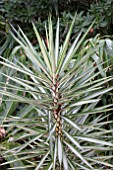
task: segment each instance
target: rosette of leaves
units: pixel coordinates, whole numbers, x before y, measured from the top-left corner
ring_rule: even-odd
[[[37,51],[33,46],[20,27],[18,32],[12,27],[13,32],[10,32],[19,45],[14,48],[12,55],[16,57],[11,61],[1,57],[0,64],[13,70],[14,74],[10,75],[0,72],[4,79],[9,79],[9,81],[6,85],[7,89],[2,88],[3,84],[1,81],[1,88],[0,92],[3,96],[3,100],[8,101],[20,102],[29,104],[29,107],[35,107],[36,114],[29,116],[25,119],[20,119],[12,125],[10,122],[10,126],[16,127],[13,139],[16,145],[9,148],[3,146],[1,153],[5,160],[8,160],[1,165],[3,166],[9,164],[11,169],[36,169],[34,170],[49,169],[79,170],[102,169],[108,167],[112,169],[113,165],[111,160],[112,156],[113,143],[112,134],[113,130],[105,129],[105,124],[110,124],[113,122],[107,120],[107,117],[104,113],[112,111],[112,104],[101,106],[101,99],[102,95],[110,92],[113,88],[106,85],[112,79],[112,75],[108,77],[104,76],[98,76],[101,75],[101,71],[106,72],[109,66],[105,68],[102,67],[103,63],[97,63],[93,62],[93,57],[99,47],[97,44],[92,48],[85,43],[85,38],[92,26],[83,34],[80,32],[72,44],[70,46],[70,39],[75,19],[74,17],[73,21],[62,45],[59,42],[59,19],[57,23],[55,39],[54,37],[51,18],[49,18],[48,30],[46,27],[46,42],[41,38],[39,33],[36,28],[33,22],[33,27],[41,51]],[[17,59],[18,50],[21,50],[26,57],[31,61],[30,68],[25,62],[24,64]],[[21,95],[23,91],[26,95]],[[15,119],[19,118],[20,114],[15,118]]]

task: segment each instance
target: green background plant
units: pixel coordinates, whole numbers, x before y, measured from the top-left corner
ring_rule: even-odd
[[[92,23],[95,18],[96,22],[94,26],[94,30],[92,34],[92,32],[90,32],[91,36],[97,34],[95,33],[100,33],[103,35],[109,34],[112,35],[112,6],[113,0],[96,1],[92,1],[88,0],[82,1],[70,0],[72,1],[66,0],[68,1],[58,0],[51,0],[47,1],[41,0],[38,1],[34,0],[31,1],[27,0],[28,1],[20,0],[1,0],[0,5],[0,29],[1,27],[0,34],[0,38],[2,35],[2,37],[9,32],[9,28],[8,23],[12,23],[16,28],[18,24],[28,35],[32,40],[34,39],[33,34],[32,28],[31,21],[36,21],[36,25],[42,36],[45,36],[44,33],[46,18],[47,18],[49,13],[51,13],[52,14],[54,23],[56,22],[58,15],[60,18],[61,22],[64,27],[63,29],[67,26],[69,25],[69,20],[73,18],[72,17],[76,11],[80,14],[75,23],[76,31],[74,31],[74,33],[78,33],[82,27],[86,30],[91,23]]]

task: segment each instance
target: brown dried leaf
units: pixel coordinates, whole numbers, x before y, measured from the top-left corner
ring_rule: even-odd
[[[0,139],[4,138],[6,134],[6,132],[4,128],[5,127],[0,127]]]

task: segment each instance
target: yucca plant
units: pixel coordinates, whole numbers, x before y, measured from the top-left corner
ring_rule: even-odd
[[[15,116],[5,114],[4,127],[8,124],[10,128],[7,133],[9,132],[13,135],[13,140],[10,135],[6,137],[8,141],[3,140],[1,146],[1,155],[7,161],[2,164],[2,166],[9,164],[8,169],[36,169],[34,170],[43,169],[48,170],[53,169],[76,170],[104,169],[107,167],[112,170],[113,166],[111,160],[112,156],[113,144],[112,134],[113,130],[105,129],[104,124],[113,124],[113,121],[108,121],[105,113],[112,110],[112,104],[101,106],[101,101],[102,95],[110,92],[113,88],[107,86],[109,81],[112,80],[112,76],[106,77],[106,72],[109,66],[104,68],[103,67],[104,62],[95,63],[94,54],[98,55],[97,50],[99,49],[99,45],[97,44],[92,48],[86,44],[85,38],[87,35],[93,24],[89,28],[85,34],[79,33],[71,46],[70,43],[70,39],[75,19],[74,18],[64,42],[61,46],[59,42],[59,19],[57,23],[55,42],[54,41],[54,37],[51,18],[49,18],[48,30],[46,27],[46,44],[40,36],[33,22],[33,28],[37,38],[40,49],[40,52],[32,45],[20,27],[18,32],[12,27],[13,32],[10,33],[19,44],[12,52],[11,61],[1,57],[0,64],[12,70],[12,74],[8,75],[1,70],[1,75],[5,81],[8,77],[8,83],[0,81],[0,83],[2,98],[3,101],[7,102],[11,101],[16,102],[27,103],[28,110],[24,112],[20,110],[20,113]],[[21,53],[31,61],[32,65],[29,66],[19,61],[17,50],[21,50]],[[7,85],[4,91],[4,85]],[[30,109],[31,114],[28,114]]]

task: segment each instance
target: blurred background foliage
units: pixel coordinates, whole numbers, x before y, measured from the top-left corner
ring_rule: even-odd
[[[55,30],[55,24],[58,17],[59,16],[61,28],[60,32],[61,42],[63,41],[63,36],[64,38],[67,33],[69,28],[69,26],[76,11],[77,15],[74,27],[72,36],[72,40],[75,38],[81,29],[82,28],[84,33],[94,20],[96,21],[93,27],[89,32],[88,37],[93,37],[98,33],[104,36],[109,34],[111,39],[112,38],[113,30],[113,0],[51,0],[47,1],[43,0],[25,0],[27,1],[21,0],[1,0],[0,3],[0,54],[4,52],[5,52],[5,56],[8,56],[12,47],[13,47],[13,42],[12,38],[9,34],[10,26],[11,23],[14,27],[18,28],[18,25],[22,28],[25,33],[29,38],[32,42],[34,44],[36,44],[36,39],[33,31],[31,22],[34,21],[37,28],[44,39],[45,39],[45,24],[47,23],[47,19],[49,14],[52,14],[52,18],[54,27]],[[9,42],[12,42],[10,44],[9,46]]]
[[[51,13],[53,17],[53,20],[56,22],[58,15],[60,19],[63,26],[67,28],[71,19],[72,19],[76,11],[78,14],[78,16],[75,23],[74,33],[77,33],[82,27],[84,30],[91,24],[94,19],[96,20],[94,27],[90,32],[91,36],[97,34],[95,33],[100,33],[103,35],[108,34],[112,34],[113,32],[112,28],[113,22],[113,14],[112,12],[113,0],[47,0],[49,1],[41,0],[25,0],[27,1],[21,0],[1,0],[0,3],[0,37],[6,35],[9,31],[9,23],[13,24],[15,26],[19,25],[28,35],[29,37],[33,38],[33,35],[31,23],[33,21],[35,21],[39,31],[41,32],[42,36],[44,36],[45,24],[47,20],[48,14]],[[63,31],[63,27],[62,29],[63,36],[66,31],[64,33]]]
[[[11,42],[11,37],[9,34],[10,26],[8,25],[12,24],[14,27],[18,28],[18,24],[23,30],[32,42],[34,44],[36,44],[36,39],[33,31],[31,22],[33,21],[37,27],[43,39],[44,38],[45,40],[45,24],[47,23],[47,19],[49,14],[52,14],[52,18],[54,27],[55,30],[55,24],[57,20],[58,16],[59,16],[61,28],[60,26],[60,31],[61,43],[63,40],[63,36],[64,38],[67,33],[69,28],[69,26],[76,11],[77,15],[74,27],[72,36],[72,40],[74,39],[81,29],[82,28],[84,33],[94,20],[96,21],[93,27],[89,32],[88,37],[93,37],[98,33],[104,36],[105,35],[110,35],[110,38],[112,38],[113,30],[113,14],[112,12],[113,0],[47,0],[49,1],[41,0],[25,0],[27,1],[21,0],[1,0],[0,3],[0,46],[2,46],[0,49],[0,53],[2,53],[6,48],[6,52],[5,56],[9,54],[11,47],[13,47],[13,43],[12,42],[9,46],[9,42]]]

